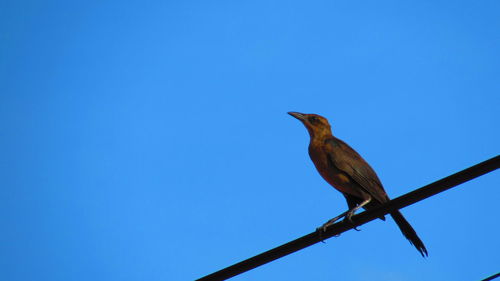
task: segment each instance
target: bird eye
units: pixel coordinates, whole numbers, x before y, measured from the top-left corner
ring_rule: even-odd
[[[320,120],[315,116],[311,116],[309,119],[310,123],[316,123]]]

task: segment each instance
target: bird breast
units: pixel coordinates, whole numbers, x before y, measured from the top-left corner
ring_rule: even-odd
[[[309,148],[309,153],[310,157],[319,173],[328,183],[341,192],[349,194],[349,189],[345,188],[350,182],[350,178],[347,176],[328,160],[328,154],[326,151],[322,151],[321,147],[310,145]]]

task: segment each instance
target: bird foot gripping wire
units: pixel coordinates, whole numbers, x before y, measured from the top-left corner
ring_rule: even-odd
[[[320,239],[322,243],[325,243],[323,239],[323,235],[326,231],[327,228],[335,223],[338,219],[342,217],[342,215],[345,215],[345,213],[331,219],[325,223],[320,227],[316,228],[316,232],[317,232]],[[338,235],[336,235],[336,237],[340,236],[340,234]]]
[[[343,214],[331,219],[325,223],[324,223],[321,227],[317,228],[323,232],[326,232],[326,229],[330,226],[332,225],[341,218],[345,216],[345,213]]]
[[[326,232],[327,228],[334,224],[340,219],[344,216],[344,218],[343,222],[351,224],[355,224],[354,223],[351,219],[354,213],[353,210],[349,210],[331,219],[325,223],[320,227],[316,228],[316,232],[317,232],[321,240],[321,242],[325,243],[322,236]],[[354,227],[353,229],[357,231],[361,231],[361,230]],[[337,237],[341,235],[339,234],[334,236]]]
[[[354,215],[355,210],[351,210],[350,212],[349,210],[345,216],[344,222],[345,221],[346,221],[351,224],[355,224],[354,223],[352,219],[353,213]],[[362,231],[356,227],[353,227],[353,229],[357,231]]]
[[[333,219],[331,220],[330,220],[326,223],[321,226],[316,228],[316,232],[317,232],[320,239],[322,243],[326,243],[325,242],[323,238],[323,234],[327,231],[325,230],[331,225],[335,223],[335,220]],[[335,236],[337,237],[341,235],[339,234]],[[338,221],[338,218],[337,219]]]

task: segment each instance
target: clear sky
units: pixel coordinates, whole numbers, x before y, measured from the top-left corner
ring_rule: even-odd
[[[43,1],[3,0],[0,9],[0,281],[187,280],[198,278],[308,233],[347,208],[344,198],[318,175],[307,154],[308,136],[305,128],[286,111],[317,113],[329,118],[334,134],[354,147],[374,167],[392,198],[497,155],[500,151],[500,1],[170,1]],[[391,219],[374,221],[361,227],[361,232],[352,231],[233,278],[242,280],[479,280],[500,271],[500,228],[499,223],[500,173],[496,171],[402,210],[427,246],[429,257],[425,259],[407,242]]]

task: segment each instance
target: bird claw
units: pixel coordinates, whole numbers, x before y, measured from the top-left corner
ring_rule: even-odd
[[[322,243],[325,243],[322,238],[323,233],[325,233],[328,227],[332,225],[336,222],[341,218],[344,217],[344,222],[348,223],[352,225],[354,224],[352,217],[354,213],[355,212],[350,211],[345,213],[344,213],[336,217],[331,219],[321,226],[316,229],[316,233],[317,231]],[[361,231],[359,228],[358,230],[356,226],[352,228],[357,231]],[[339,234],[334,236],[337,237],[341,235]]]
[[[330,221],[328,221],[328,222],[324,224],[320,227],[319,227],[315,230],[320,233],[325,233],[328,227],[334,223]]]
[[[345,221],[346,219],[349,223],[353,224],[352,218],[353,214],[353,212],[349,211],[351,212],[348,212],[345,216]]]
[[[320,240],[320,242],[326,244],[326,243],[323,238],[323,235],[324,231],[322,227],[318,227],[317,229],[316,227],[316,231],[318,234],[318,236]]]
[[[316,228],[316,232],[318,233],[319,237],[320,238],[322,243],[326,243],[325,242],[322,238],[324,232],[325,233],[328,227],[332,225],[342,217],[343,216],[338,216],[336,217],[331,219],[325,223],[320,227]],[[339,234],[337,235],[334,236],[337,237],[341,235]]]
[[[333,221],[331,224],[330,221],[324,224],[320,227],[316,228],[316,231],[318,234],[320,241],[321,242],[325,244],[327,244],[326,243],[323,238],[323,233],[325,233],[327,228],[332,224],[336,221]],[[338,237],[341,235],[339,234],[335,235],[332,237]]]
[[[354,213],[352,212],[348,212],[346,215],[344,220],[351,224],[352,226],[354,223],[352,219],[352,217]],[[357,231],[362,231],[356,227],[353,227],[353,229]]]

